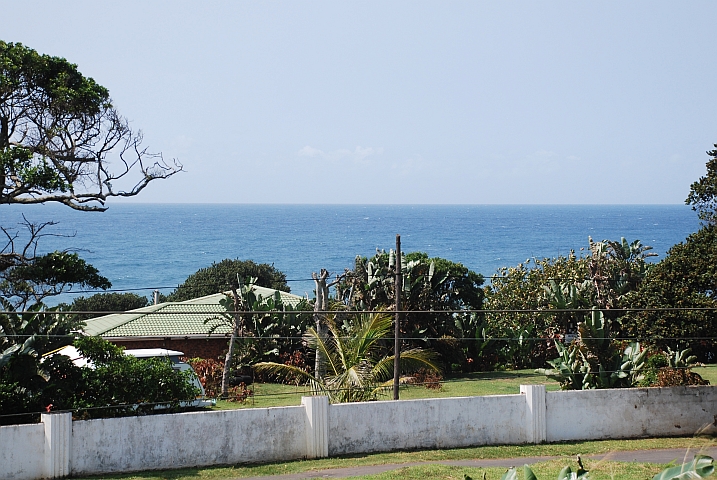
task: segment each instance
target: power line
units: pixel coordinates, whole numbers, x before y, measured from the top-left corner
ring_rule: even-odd
[[[117,314],[136,315],[140,313],[156,315],[175,315],[179,314],[190,315],[293,315],[304,314],[337,315],[394,314],[397,310],[268,310],[264,311],[254,310],[241,311],[233,310],[220,311],[212,310],[203,310],[173,311],[161,310],[144,312],[115,310],[111,311],[98,311],[44,310],[39,311],[27,310],[0,310],[0,315],[22,315],[27,314],[60,315],[78,314],[89,315],[98,314],[102,315]],[[603,313],[656,312],[716,311],[717,306],[712,307],[636,307],[614,308],[586,308],[564,309],[466,309],[444,310],[399,310],[398,313],[407,314],[488,314],[512,313],[519,314],[538,314],[553,315],[561,313],[581,313],[585,314],[597,311]],[[182,304],[176,301],[175,305]]]

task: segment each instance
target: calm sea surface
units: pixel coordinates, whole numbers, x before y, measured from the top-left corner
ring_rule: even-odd
[[[313,295],[312,272],[324,268],[335,273],[352,266],[356,255],[370,256],[379,248],[388,249],[395,246],[395,234],[401,234],[403,252],[422,251],[458,262],[486,276],[494,274],[499,267],[516,265],[532,257],[552,257],[588,246],[588,235],[597,240],[626,238],[630,240],[639,239],[662,257],[669,248],[700,228],[696,214],[685,205],[551,206],[447,205],[274,205],[208,204],[123,204],[111,206],[105,213],[76,212],[59,205],[0,206],[0,226],[12,226],[21,221],[23,212],[31,222],[56,221],[52,233],[75,236],[68,238],[46,237],[41,242],[42,250],[73,249],[110,279],[116,290],[139,289],[137,293],[150,295],[156,287],[167,293],[198,269],[225,258],[238,258],[273,264],[287,275],[293,293]]]

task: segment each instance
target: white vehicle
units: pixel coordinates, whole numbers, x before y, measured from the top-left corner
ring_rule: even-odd
[[[184,372],[189,370],[192,385],[198,389],[200,393],[193,402],[180,402],[181,407],[207,407],[216,405],[216,399],[208,399],[203,386],[193,369],[188,363],[184,362],[180,359],[184,354],[183,352],[159,348],[151,349],[128,349],[123,351],[124,355],[129,355],[138,358],[167,358],[172,364],[172,369]],[[51,354],[56,353],[68,356],[74,364],[80,367],[87,367],[92,368],[91,362],[84,358],[74,346],[70,345],[50,353]]]

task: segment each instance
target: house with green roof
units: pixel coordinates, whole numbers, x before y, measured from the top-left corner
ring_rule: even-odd
[[[163,348],[181,351],[188,357],[223,359],[228,345],[227,341],[231,333],[231,328],[221,321],[221,316],[226,310],[219,303],[228,293],[218,293],[181,302],[165,302],[121,313],[112,314],[87,320],[82,330],[86,335],[99,336],[111,342],[129,349],[144,348]],[[296,295],[260,286],[253,286],[254,292],[264,298],[272,297],[278,292],[283,303],[295,307],[304,299]]]

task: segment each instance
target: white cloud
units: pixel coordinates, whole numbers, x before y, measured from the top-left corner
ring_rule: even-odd
[[[297,155],[301,157],[320,158],[333,161],[349,160],[355,162],[364,162],[370,157],[377,155],[381,155],[383,152],[383,147],[379,147],[377,148],[356,146],[354,150],[343,148],[327,152],[321,150],[308,145],[298,151]]]
[[[299,149],[298,155],[300,156],[315,157],[319,156],[323,157],[325,156],[324,152],[320,150],[307,145],[300,150]]]

